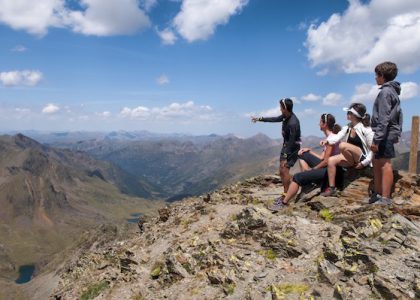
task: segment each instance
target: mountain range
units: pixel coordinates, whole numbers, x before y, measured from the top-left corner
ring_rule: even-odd
[[[37,270],[41,270],[52,261],[52,257],[72,245],[82,232],[103,223],[121,222],[130,216],[130,213],[148,213],[163,205],[158,201],[152,201],[130,195],[139,194],[149,197],[148,186],[134,181],[133,177],[118,167],[108,162],[99,161],[82,152],[75,152],[65,149],[56,149],[42,144],[21,134],[13,136],[0,136],[0,221],[0,279],[16,279],[18,266],[35,263]]]
[[[262,134],[247,138],[242,138],[232,135],[221,136],[214,134],[198,136],[183,134],[158,134],[145,131],[117,131],[108,133],[73,132],[51,133],[30,132],[33,137],[51,146],[86,152],[100,160],[108,161],[118,166],[148,187],[149,195],[169,200],[178,200],[188,196],[203,194],[218,188],[228,183],[232,183],[241,179],[264,173],[276,173],[278,166],[278,157],[282,141],[277,139],[272,139]],[[411,132],[404,132],[396,147],[397,155],[409,151]],[[313,147],[316,151],[320,152],[319,142],[322,138],[318,136],[307,136],[302,139],[302,147]],[[394,164],[395,168],[407,170],[407,165],[400,159],[395,159]],[[291,172],[298,172],[297,164]]]
[[[42,137],[38,136],[44,142],[56,147],[66,148],[76,151],[85,151],[97,159],[111,162],[132,175],[138,180],[148,184],[158,197],[171,201],[181,199],[186,196],[197,195],[213,190],[227,183],[231,183],[247,177],[262,173],[275,173],[277,168],[280,142],[261,134],[245,139],[230,135],[223,136],[213,135],[200,136],[178,135],[167,136],[148,134],[144,132],[132,133],[120,132],[77,141],[72,137],[62,135],[57,139],[56,135],[52,136],[48,135]]]

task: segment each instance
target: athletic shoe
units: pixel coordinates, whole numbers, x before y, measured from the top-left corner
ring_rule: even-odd
[[[275,201],[268,209],[273,212],[276,212],[282,209],[288,205],[283,203],[284,197],[284,195],[283,195],[279,197],[275,200]]]
[[[372,204],[377,205],[391,205],[392,203],[392,199],[384,197],[380,197],[377,201]]]
[[[336,187],[327,187],[324,192],[320,194],[320,196],[327,197],[333,197],[338,195],[338,192]]]
[[[378,194],[374,192],[373,192],[370,197],[366,200],[369,204],[373,204],[382,198],[381,197],[379,194]]]

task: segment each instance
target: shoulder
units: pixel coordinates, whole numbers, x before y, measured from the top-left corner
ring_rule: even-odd
[[[298,123],[299,123],[299,120],[297,116],[295,116],[297,115],[293,113],[292,117],[295,122]]]

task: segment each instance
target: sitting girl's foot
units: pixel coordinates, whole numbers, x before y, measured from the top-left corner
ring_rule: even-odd
[[[336,187],[328,187],[324,192],[320,194],[320,196],[327,197],[333,197],[338,195],[338,192]]]
[[[284,195],[283,194],[282,196],[278,197],[275,201],[268,209],[273,212],[276,212],[282,209],[288,205],[282,201],[284,200]]]

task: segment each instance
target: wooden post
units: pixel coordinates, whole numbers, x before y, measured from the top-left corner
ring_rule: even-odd
[[[413,116],[412,120],[411,139],[410,155],[409,162],[409,172],[412,173],[417,173],[417,164],[418,152],[419,132],[419,116]]]

